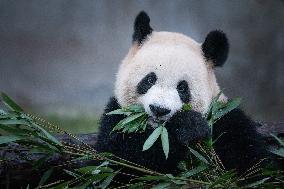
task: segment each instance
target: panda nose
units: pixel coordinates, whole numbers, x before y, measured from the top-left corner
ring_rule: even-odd
[[[151,104],[149,106],[151,111],[152,111],[154,115],[158,117],[163,116],[169,113],[170,113],[171,110],[170,110],[166,108],[162,108],[162,107]]]

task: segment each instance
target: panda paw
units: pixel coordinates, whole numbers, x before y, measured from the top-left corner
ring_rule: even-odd
[[[173,115],[173,116],[169,121],[167,124],[167,128],[176,134],[177,139],[181,144],[186,145],[194,143],[205,139],[209,137],[210,136],[210,132],[208,124],[206,119],[199,113],[195,111],[190,111],[184,112],[186,111],[180,111]]]

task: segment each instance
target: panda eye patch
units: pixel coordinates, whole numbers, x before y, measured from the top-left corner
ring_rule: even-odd
[[[186,81],[184,80],[183,80],[179,82],[177,86],[177,90],[182,101],[182,102],[187,103],[189,103],[190,99],[190,93],[188,85]]]
[[[153,72],[152,72],[148,74],[138,83],[137,88],[138,95],[139,94],[146,94],[149,89],[154,85],[155,85],[157,78],[156,74]]]

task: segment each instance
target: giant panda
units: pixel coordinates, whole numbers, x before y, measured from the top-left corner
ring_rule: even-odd
[[[214,72],[215,68],[223,66],[227,58],[229,50],[229,42],[224,32],[217,30],[211,32],[206,37],[203,43],[199,43],[187,36],[179,33],[154,31],[150,25],[150,17],[143,11],[137,15],[134,24],[133,43],[127,54],[120,65],[115,82],[114,96],[109,101],[102,116],[96,147],[97,152],[110,152],[117,156],[159,172],[177,174],[179,170],[177,166],[179,162],[185,159],[188,152],[187,146],[206,139],[210,136],[209,127],[204,115],[207,111],[212,100],[220,91]],[[239,175],[267,156],[266,148],[256,130],[257,123],[252,120],[240,109],[236,108],[214,124],[213,139],[220,137],[213,147],[227,170],[235,169]],[[109,115],[105,113],[134,104],[141,104],[150,117],[149,125],[145,132],[125,134],[118,132],[111,132],[114,126],[125,117],[121,115]],[[142,147],[145,141],[153,131],[153,122],[165,121],[169,135],[170,151],[167,160],[164,155],[159,139],[148,151],[142,151]],[[191,111],[182,111],[183,103],[189,103],[193,106]],[[223,94],[219,100],[226,101],[227,97]]]

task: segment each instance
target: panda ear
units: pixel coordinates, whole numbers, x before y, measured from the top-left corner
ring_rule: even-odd
[[[150,19],[146,12],[142,11],[136,16],[134,24],[134,32],[132,38],[133,38],[133,42],[138,42],[139,45],[146,39],[148,35],[152,33],[153,30],[150,25]]]
[[[211,60],[215,68],[216,67],[221,67],[225,62],[227,58],[229,50],[229,43],[227,38],[224,32],[216,30],[214,31],[212,31],[207,35],[205,40],[203,44],[202,45],[202,50],[207,61],[210,60]]]

